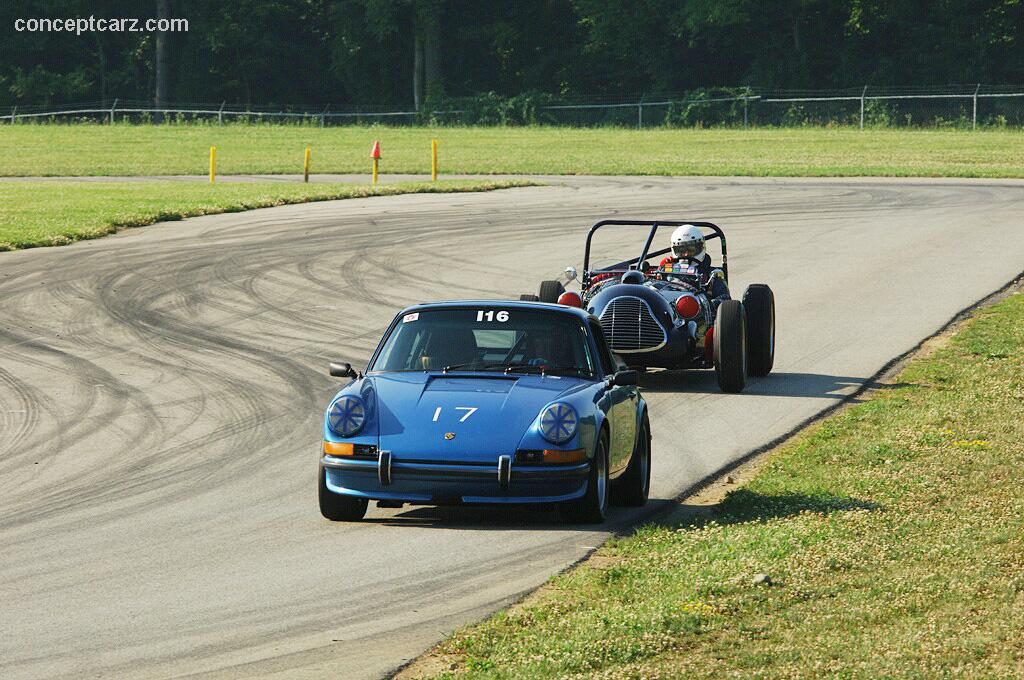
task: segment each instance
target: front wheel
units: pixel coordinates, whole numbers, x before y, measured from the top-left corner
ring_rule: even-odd
[[[538,298],[540,302],[551,303],[557,303],[559,298],[565,291],[564,287],[560,281],[554,280],[542,281],[540,285]]]
[[[746,313],[746,331],[748,356],[748,373],[752,376],[767,376],[773,368],[775,345],[775,305],[773,291],[766,284],[752,284],[746,290],[743,299],[743,306]]]
[[[364,518],[368,505],[368,500],[364,498],[356,498],[335,493],[326,487],[326,470],[321,469],[319,476],[318,491],[319,505],[322,516],[331,521],[356,521]]]
[[[627,470],[616,482],[613,488],[616,504],[632,507],[641,507],[645,505],[649,496],[651,459],[650,436],[650,428],[646,416],[643,420]]]
[[[564,503],[560,509],[563,519],[569,522],[594,524],[603,522],[606,517],[608,502],[608,439],[606,434],[602,433],[597,446],[594,457],[591,463],[586,492],[582,497]]]
[[[720,388],[726,393],[737,393],[743,390],[747,373],[746,356],[746,332],[745,313],[742,303],[737,300],[725,300],[719,305],[716,315],[713,338],[714,367]]]

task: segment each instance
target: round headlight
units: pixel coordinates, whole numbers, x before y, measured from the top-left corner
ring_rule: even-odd
[[[578,417],[575,410],[569,405],[564,403],[555,403],[546,407],[540,416],[540,432],[545,439],[556,444],[563,444],[569,441],[576,434],[578,423]]]
[[[345,437],[356,434],[362,427],[365,421],[366,413],[365,405],[360,398],[353,396],[342,396],[333,402],[329,408],[327,416],[329,428],[338,435]]]

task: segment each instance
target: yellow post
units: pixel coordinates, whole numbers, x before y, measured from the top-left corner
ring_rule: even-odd
[[[211,184],[215,183],[216,169],[216,147],[211,145],[209,156],[209,180]]]
[[[438,173],[438,143],[436,139],[432,139],[431,146],[431,180],[436,182]]]
[[[304,182],[308,183],[309,179],[309,175],[311,155],[311,149],[306,146],[304,156]]]
[[[373,163],[372,168],[372,184],[376,186],[378,178],[379,160],[381,157],[381,146],[379,140],[375,140],[374,144],[371,151],[371,158]]]

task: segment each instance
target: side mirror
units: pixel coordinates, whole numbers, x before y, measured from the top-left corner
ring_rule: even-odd
[[[568,282],[575,281],[578,277],[578,272],[576,268],[572,266],[570,266],[565,269],[565,275]]]
[[[638,372],[635,370],[620,370],[612,376],[612,384],[616,386],[636,386],[639,382]]]
[[[329,366],[329,374],[334,377],[351,378],[355,378],[359,376],[349,363],[339,363],[331,362]]]

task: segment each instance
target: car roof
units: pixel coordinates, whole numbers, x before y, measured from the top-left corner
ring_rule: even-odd
[[[457,308],[514,309],[534,309],[572,315],[585,322],[591,316],[586,310],[559,304],[528,301],[495,300],[454,300],[429,303],[422,303],[405,308],[401,314],[438,309]]]

